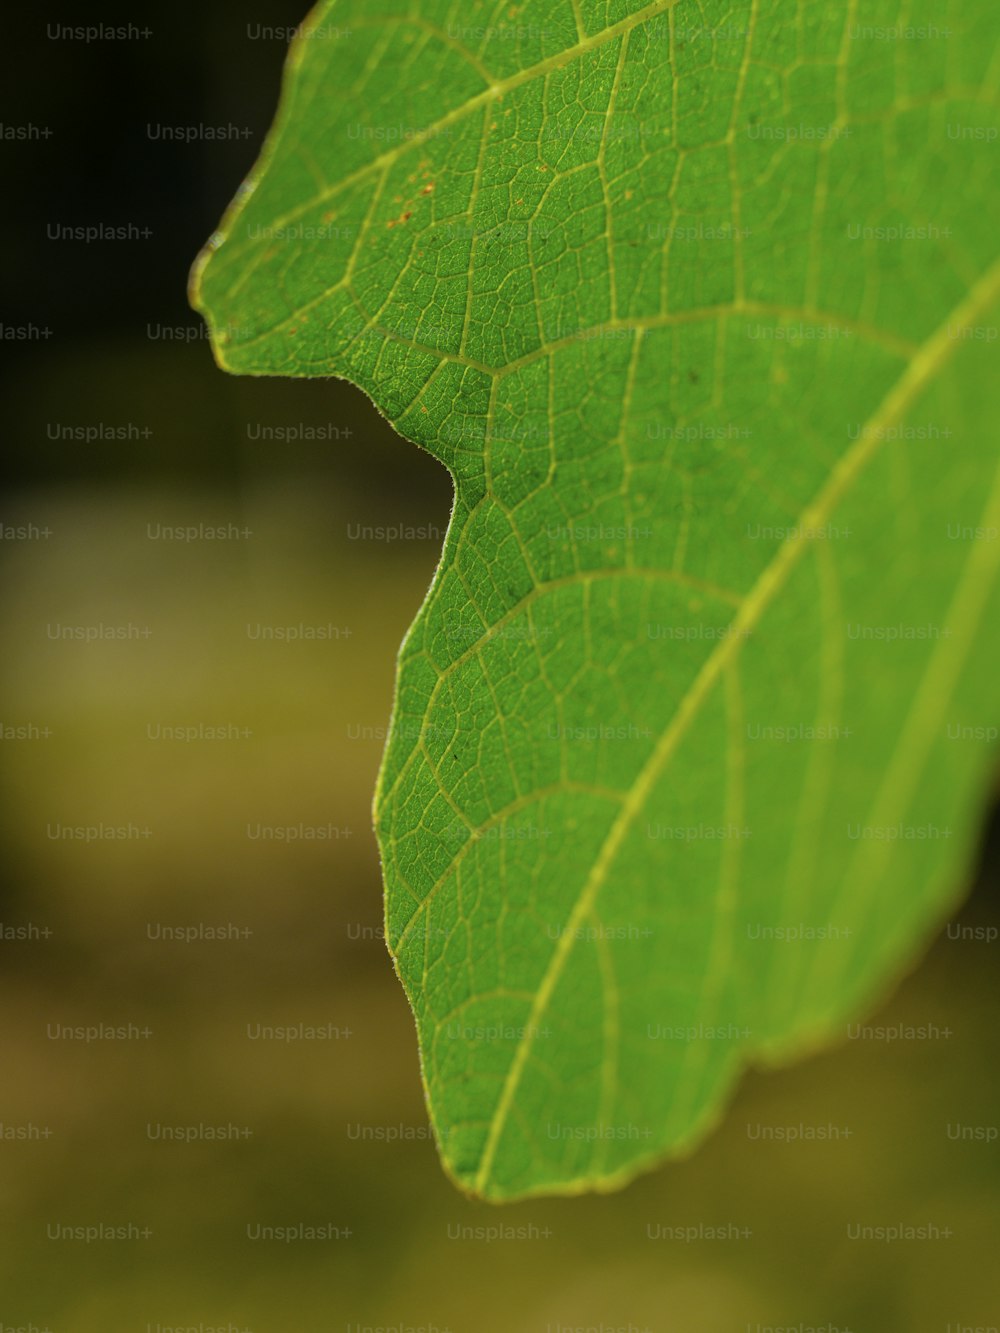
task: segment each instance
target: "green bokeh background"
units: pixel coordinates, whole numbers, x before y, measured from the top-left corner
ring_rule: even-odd
[[[685,1333],[821,1327],[865,1333],[939,1333],[1000,1325],[996,1143],[949,1138],[949,1127],[1000,1125],[998,943],[952,937],[960,925],[996,930],[997,856],[985,831],[977,888],[962,916],[873,1020],[938,1026],[934,1040],[852,1041],[790,1069],[750,1075],[715,1134],[690,1158],[643,1178],[621,1194],[493,1208],[461,1198],[443,1176],[427,1133],[412,1020],[380,939],[380,880],[368,809],[390,704],[395,650],[431,579],[451,494],[439,464],[395,437],[364,397],[341,383],[234,380],[218,372],[184,293],[188,265],[252,162],[275,105],[283,43],[249,36],[256,25],[293,26],[303,15],[293,0],[244,7],[213,0],[147,16],[103,10],[100,22],[149,26],[150,35],[120,42],[51,39],[47,25],[86,21],[57,11],[33,14],[5,123],[51,128],[51,136],[2,142],[7,178],[24,182],[4,222],[5,324],[52,334],[3,342],[8,486],[0,521],[50,535],[2,540],[3,724],[52,733],[1,742],[5,870],[0,923],[52,931],[35,939],[0,939],[0,1117],[6,1134],[31,1124],[51,1132],[35,1140],[0,1137],[0,1327],[83,1333],[227,1328],[263,1333],[330,1333],[381,1326],[472,1333],[580,1328]],[[152,229],[149,239],[88,244],[50,239],[49,224],[131,224]],[[127,1041],[52,1040],[50,1024],[148,1025],[150,1037]],[[259,642],[246,632],[257,625],[333,624],[351,635],[318,642]],[[85,643],[50,639],[54,624],[148,626],[147,638]],[[349,1028],[339,1039],[290,1043],[249,1039],[259,1023]],[[150,836],[87,843],[49,837],[53,825],[148,827]],[[247,528],[250,535],[217,542],[153,540],[159,524]],[[130,1224],[150,1236],[90,1242],[49,1239],[53,1227]],[[232,924],[248,936],[186,943],[149,938],[158,927]],[[757,1125],[849,1128],[833,1142],[761,1142]],[[884,1243],[850,1239],[851,1226],[934,1226],[937,1239]],[[147,126],[235,125],[239,138],[168,144]],[[349,1228],[339,1240],[252,1241],[256,1225]],[[233,1125],[245,1138],[166,1143],[153,1126]],[[264,842],[246,836],[258,824],[339,829],[324,841]],[[249,731],[226,741],[150,739],[149,728],[203,725]],[[55,425],[118,427],[130,422],[138,436],[85,442],[49,438]],[[430,526],[431,537],[382,541],[358,536],[360,527]],[[729,1239],[664,1240],[663,1227],[723,1227]],[[255,439],[260,427],[299,428],[314,439]],[[516,1238],[486,1239],[458,1228],[517,1228]]]

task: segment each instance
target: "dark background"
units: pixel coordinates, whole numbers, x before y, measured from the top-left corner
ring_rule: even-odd
[[[688,1161],[667,1166],[617,1195],[493,1208],[464,1200],[443,1177],[427,1133],[411,1019],[380,939],[380,880],[368,809],[391,700],[394,653],[433,573],[451,494],[441,466],[395,436],[363,395],[343,383],[235,380],[218,371],[185,293],[188,268],[255,158],[276,104],[284,43],[249,36],[258,24],[292,28],[304,15],[298,4],[206,2],[149,14],[41,12],[27,16],[4,96],[3,391],[8,488],[3,507],[3,829],[7,850],[0,937],[0,1327],[84,1333],[185,1329],[301,1333],[380,1326],[461,1331],[590,1329],[685,1333],[819,1327],[866,1333],[926,1333],[1000,1324],[996,1247],[997,1144],[949,1135],[956,1124],[996,1130],[998,1113],[997,832],[986,839],[973,898],[875,1020],[937,1026],[925,1041],[851,1042],[789,1070],[749,1075],[721,1127]],[[310,643],[262,643],[246,633],[255,624],[334,624],[341,637]],[[851,1224],[932,1226],[933,1239],[882,1244],[849,1240]],[[832,1125],[851,1133],[826,1142],[763,1143],[757,1126]],[[54,227],[95,225],[148,227],[148,237],[87,243],[53,238]],[[250,1039],[258,1025],[330,1025],[337,1036],[295,1043]],[[57,24],[134,24],[133,39],[85,41],[52,36]],[[235,139],[166,143],[158,126],[232,126]],[[52,626],[132,626],[131,639],[53,639]],[[164,540],[163,526],[234,525],[226,540]],[[735,1234],[685,1243],[654,1238],[658,1227],[707,1225]],[[323,1239],[252,1240],[257,1226],[337,1228]],[[266,841],[247,835],[255,827],[326,829],[324,840]],[[53,830],[94,824],[132,830],[125,839],[52,837]],[[135,1028],[133,1037],[83,1041],[61,1031],[85,1024]],[[165,940],[163,927],[222,927],[233,939]],[[431,538],[376,540],[362,528],[430,525]],[[165,727],[224,728],[226,739],[165,740]],[[521,1227],[517,1239],[469,1238],[459,1227]],[[127,1228],[124,1237],[64,1239],[70,1227]],[[312,440],[255,439],[266,426],[319,434]],[[61,426],[127,438],[52,439]]]

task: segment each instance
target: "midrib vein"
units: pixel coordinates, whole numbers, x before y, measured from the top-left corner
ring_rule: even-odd
[[[516,1095],[532,1045],[531,1035],[547,1009],[573,945],[575,933],[592,909],[622,844],[705,699],[789,577],[811,540],[801,534],[821,526],[878,450],[884,429],[901,418],[961,343],[949,336],[950,325],[969,326],[1000,294],[1000,265],[998,261],[919,349],[850,449],[844,454],[811,504],[805,508],[792,536],[788,537],[756,582],[732,622],[733,632],[710,653],[626,796],[555,947],[539,987],[521,1039],[515,1051],[490,1124],[474,1187],[480,1194],[490,1177],[497,1149]]]
[[[940,731],[946,705],[951,700],[972,639],[981,620],[1000,561],[1000,543],[975,540],[967,558],[944,619],[953,637],[938,639],[913,697],[893,754],[864,824],[890,826],[902,820],[913,802],[917,784],[926,767],[930,748]],[[830,914],[830,920],[842,919],[848,904],[866,903],[868,892],[892,845],[889,841],[860,841],[843,878],[841,892]],[[1000,525],[1000,466],[979,524],[988,531]],[[810,981],[810,996],[844,963],[831,959],[832,950],[823,955],[825,966],[816,969]]]

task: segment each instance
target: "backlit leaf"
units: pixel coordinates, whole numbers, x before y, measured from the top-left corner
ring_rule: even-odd
[[[260,163],[195,269],[193,299],[209,320],[219,363],[236,373],[345,377],[364,388],[400,431],[450,468],[457,494],[441,567],[400,655],[397,701],[376,800],[390,946],[416,1017],[429,1107],[446,1167],[463,1187],[493,1199],[611,1187],[705,1135],[743,1065],[782,1059],[841,1036],[913,957],[964,886],[995,756],[1000,502],[995,441],[997,298],[995,15],[986,4],[726,0],[528,0],[516,6],[452,0],[338,0],[315,11],[292,48],[280,113]]]

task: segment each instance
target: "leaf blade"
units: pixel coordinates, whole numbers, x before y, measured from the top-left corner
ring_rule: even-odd
[[[722,37],[719,5],[709,80],[685,2],[647,6],[551,6],[550,51],[523,68],[514,49],[486,89],[485,49],[457,61],[447,5],[427,2],[384,43],[417,43],[407,74],[436,50],[440,86],[420,74],[392,103],[416,108],[425,131],[394,149],[336,160],[329,135],[345,123],[343,46],[295,48],[284,111],[258,178],[195,279],[195,298],[224,335],[225,363],[249,373],[343,373],[366,389],[402,432],[447,462],[457,499],[436,581],[401,653],[396,709],[376,799],[392,954],[417,1018],[428,1103],[447,1167],[461,1185],[492,1199],[611,1186],[704,1133],[741,1064],[817,1041],[873,997],[940,917],[966,862],[989,756],[942,750],[942,708],[991,709],[988,637],[977,633],[996,585],[996,545],[981,540],[963,564],[942,542],[943,520],[994,486],[982,349],[952,331],[982,328],[998,304],[996,248],[972,217],[978,192],[925,132],[936,105],[979,105],[929,54],[907,54],[908,79],[930,91],[885,103],[869,82],[886,61],[850,46],[853,11],[832,21],[818,4],[791,44],[782,17],[742,4],[743,40]],[[886,141],[923,136],[920,164],[893,186],[917,210],[936,171],[956,186],[936,231],[961,222],[961,247],[935,242],[933,274],[913,252],[850,236],[861,178],[875,191],[867,216],[877,220],[891,197],[878,178]],[[857,759],[815,736],[804,760],[781,738],[750,734],[775,697],[816,731],[858,721]],[[894,645],[879,678],[850,629],[897,606],[941,635]],[[886,830],[919,812],[956,839],[915,859],[887,836],[849,847],[837,823]],[[928,402],[968,448],[957,478],[922,437],[891,439]],[[820,135],[752,134],[778,104],[776,67]],[[796,909],[821,929],[863,934],[856,946],[837,936],[751,949],[753,924],[783,931]],[[844,895],[857,866],[899,919],[890,923]],[[816,534],[853,513],[865,541],[860,557]],[[343,174],[317,191],[308,166],[319,146]],[[293,230],[342,224],[331,255]],[[774,555],[750,544],[751,516],[778,534]],[[231,235],[255,215],[272,226],[263,244]],[[317,11],[313,26],[361,12],[344,2]],[[973,67],[977,41],[969,27],[960,58]],[[802,791],[793,836],[781,815]],[[995,529],[995,499],[973,526]],[[391,25],[366,6],[371,31]],[[933,562],[920,546],[938,536]]]

